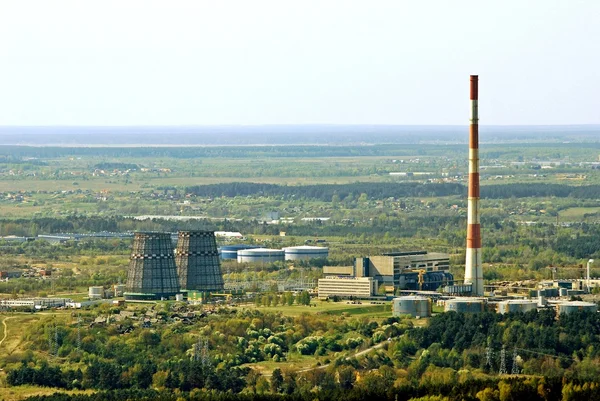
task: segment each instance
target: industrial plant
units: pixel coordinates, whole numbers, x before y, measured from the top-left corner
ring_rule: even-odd
[[[272,264],[280,271],[284,265],[291,272],[309,261],[322,260],[312,265],[321,267],[329,257],[329,248],[325,246],[292,246],[276,249],[250,244],[230,243],[246,239],[240,232],[182,231],[177,233],[143,232],[122,234],[106,233],[44,236],[55,243],[84,238],[126,238],[134,235],[126,283],[107,288],[100,286],[89,286],[88,297],[89,302],[124,296],[127,301],[183,300],[204,302],[209,295],[229,295],[265,291],[308,291],[322,300],[392,300],[392,315],[410,315],[418,318],[431,316],[434,307],[445,312],[478,313],[486,311],[495,311],[501,314],[512,313],[525,313],[541,308],[555,308],[558,316],[580,310],[597,311],[597,305],[574,298],[591,292],[593,287],[600,287],[600,280],[590,278],[591,259],[587,262],[587,279],[537,281],[526,286],[518,286],[495,284],[484,288],[480,212],[478,75],[471,75],[469,92],[470,116],[469,122],[467,219],[464,281],[457,282],[450,272],[450,254],[423,250],[386,252],[353,258],[352,265],[340,266],[323,265],[322,276],[317,283],[315,275],[306,280],[304,269],[293,279],[283,276],[269,281],[259,279],[258,271],[263,265]],[[3,301],[2,307],[28,306],[39,308],[55,305],[55,301],[42,298]],[[239,268],[245,274],[230,274],[233,260],[244,265]],[[39,270],[41,279],[51,279],[51,270]],[[225,283],[221,262],[226,260],[227,278]],[[217,236],[229,243],[217,248]],[[8,272],[0,272],[0,278],[9,280]]]

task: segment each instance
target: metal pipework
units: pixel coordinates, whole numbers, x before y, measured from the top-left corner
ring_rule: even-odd
[[[468,192],[468,209],[467,242],[465,270],[465,283],[472,283],[472,294],[478,296],[484,296],[483,280],[481,238],[479,207],[480,190],[479,179],[479,159],[478,114],[478,75],[470,75],[470,103],[471,107],[469,135],[469,169]]]

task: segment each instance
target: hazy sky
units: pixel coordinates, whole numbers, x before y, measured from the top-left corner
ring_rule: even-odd
[[[600,124],[600,0],[409,1],[211,0],[176,1],[126,0],[39,0],[0,0],[0,125],[152,125],[275,124],[468,124],[468,74],[480,74],[480,124]]]

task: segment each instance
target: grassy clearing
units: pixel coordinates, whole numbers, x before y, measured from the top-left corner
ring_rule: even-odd
[[[21,355],[28,350],[28,344],[25,338],[25,333],[30,332],[31,327],[43,320],[53,321],[55,320],[60,321],[71,322],[72,318],[70,311],[54,311],[52,312],[24,313],[0,314],[0,322],[6,318],[7,335],[0,347],[0,366],[5,366],[8,364],[20,363]],[[0,328],[1,332],[0,339],[4,337],[4,330],[3,325]]]
[[[329,315],[340,315],[344,314],[355,315],[361,315],[368,314],[372,317],[384,314],[391,315],[390,305],[368,305],[360,306],[356,307],[356,305],[346,305],[352,307],[341,309],[329,310],[321,313]]]
[[[243,366],[253,368],[262,374],[267,376],[271,375],[272,371],[277,368],[284,370],[288,369],[294,371],[315,367],[320,360],[322,364],[325,357],[317,357],[310,355],[301,355],[292,353],[288,353],[288,360],[283,362],[273,362],[272,360],[268,360],[255,363],[244,364]]]
[[[585,214],[600,213],[600,207],[574,207],[559,211],[559,215],[561,219],[579,220],[583,220]]]
[[[95,391],[89,390],[82,391],[84,390],[65,391],[64,389],[39,387],[26,385],[15,387],[6,387],[2,384],[5,382],[4,373],[0,377],[0,400],[5,401],[20,401],[35,396],[51,395],[58,392],[68,394],[91,394]]]
[[[309,313],[333,315],[341,315],[345,313],[352,315],[368,315],[372,317],[387,317],[391,316],[390,304],[382,305],[373,305],[363,302],[363,304],[348,304],[344,301],[340,302],[313,301],[310,306],[295,305],[291,306],[284,305],[268,307],[258,307],[257,309],[261,311],[275,313],[280,312],[286,316],[298,316],[304,313]],[[253,305],[248,307],[257,308]]]

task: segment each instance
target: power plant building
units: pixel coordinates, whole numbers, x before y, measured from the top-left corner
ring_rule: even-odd
[[[324,275],[333,275],[349,277],[372,277],[380,284],[402,290],[435,290],[439,287],[446,284],[453,284],[453,276],[449,272],[449,255],[444,253],[429,253],[425,251],[416,251],[412,252],[393,252],[378,256],[372,256],[355,259],[353,266],[324,266],[323,271]]]
[[[369,298],[374,297],[377,293],[378,285],[377,281],[370,277],[345,277],[329,276],[318,280],[318,299],[326,299],[335,296],[343,298]]]
[[[224,283],[221,270],[219,255],[214,232],[210,231],[181,231],[178,235],[177,247],[175,253],[175,259],[179,280],[179,284],[181,288],[186,290],[207,291],[220,291],[224,289]]]
[[[169,233],[147,232],[143,233],[135,233],[128,272],[125,297],[129,300],[149,300],[174,297],[180,290],[171,237]]]

